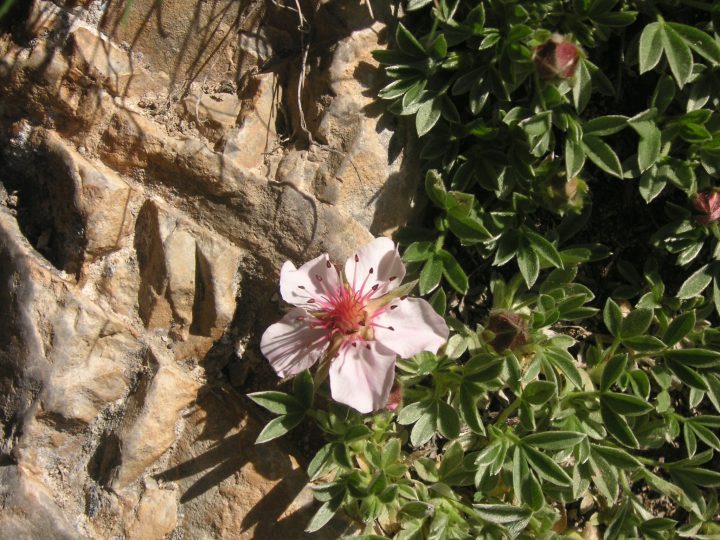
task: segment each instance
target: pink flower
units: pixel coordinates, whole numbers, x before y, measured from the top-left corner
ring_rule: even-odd
[[[553,34],[546,42],[536,47],[533,53],[533,58],[539,77],[544,80],[567,79],[574,76],[580,57],[580,50],[578,46],[571,42],[567,41],[565,37],[559,34]]]
[[[716,192],[702,192],[695,195],[691,200],[693,205],[696,210],[703,214],[695,217],[696,221],[701,224],[708,224],[717,221],[720,217],[720,193]]]
[[[393,241],[380,236],[361,248],[347,260],[342,273],[331,263],[326,253],[297,268],[288,260],[281,269],[280,290],[284,300],[296,306],[279,321],[268,328],[261,339],[261,350],[281,378],[296,375],[319,360],[328,361],[331,392],[334,399],[365,413],[380,409],[386,405],[394,379],[395,357],[410,357],[422,351],[436,352],[447,340],[449,331],[445,322],[425,300],[405,296],[412,286],[399,286],[406,272]]]

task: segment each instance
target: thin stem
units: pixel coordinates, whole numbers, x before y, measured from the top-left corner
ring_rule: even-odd
[[[516,410],[518,409],[521,403],[521,398],[517,397],[510,405],[504,409],[493,424],[497,426],[505,422],[510,415]]]

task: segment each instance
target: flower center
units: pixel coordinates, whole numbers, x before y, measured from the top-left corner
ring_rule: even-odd
[[[366,314],[364,310],[365,306],[365,302],[346,287],[341,287],[327,311],[326,319],[334,331],[344,334],[349,334],[354,333],[361,329],[364,325]]]

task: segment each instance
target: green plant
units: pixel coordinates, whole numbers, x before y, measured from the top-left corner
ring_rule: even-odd
[[[397,25],[394,48],[374,53],[390,79],[379,95],[390,113],[413,120],[420,142],[429,207],[425,227],[402,229],[397,235],[409,273],[452,330],[447,344],[436,353],[424,352],[396,363],[403,406],[365,416],[338,404],[325,405],[328,394],[322,385],[313,385],[317,406],[288,411],[289,395],[258,403],[286,418],[312,418],[328,440],[310,464],[309,473],[322,505],[308,528],[315,531],[341,510],[362,525],[362,538],[578,538],[582,526],[598,528],[604,538],[710,538],[720,534],[717,493],[720,416],[720,261],[717,184],[720,161],[720,41],[717,33],[720,11],[715,4],[689,0],[632,2],[623,0],[532,1],[409,0],[406,17]],[[621,195],[632,200],[625,213],[619,212]],[[278,420],[275,436],[293,427]],[[616,231],[609,216],[622,222]]]

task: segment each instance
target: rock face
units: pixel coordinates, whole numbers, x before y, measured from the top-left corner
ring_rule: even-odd
[[[216,2],[135,0],[126,14],[123,3],[97,0],[18,1],[0,38],[0,324],[0,535],[4,538],[110,538],[169,539],[300,538],[315,508],[303,470],[308,458],[292,437],[257,448],[253,443],[268,418],[245,397],[246,392],[275,387],[277,380],[258,350],[259,335],[282,314],[276,295],[279,267],[288,258],[298,264],[325,251],[339,261],[373,236],[388,233],[411,218],[417,181],[412,137],[386,120],[372,96],[382,81],[370,51],[383,46],[390,14],[376,11],[374,20],[361,0],[301,1],[304,23],[280,2],[221,0]],[[313,537],[338,538],[348,525],[338,520]]]

